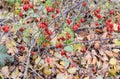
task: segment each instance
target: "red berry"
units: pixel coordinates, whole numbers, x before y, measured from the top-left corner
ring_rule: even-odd
[[[20,50],[24,51],[25,49],[26,48],[22,45],[19,46]]]
[[[85,20],[86,19],[82,18],[80,20],[81,23],[85,22]]]
[[[56,10],[57,15],[60,11],[60,9],[58,7]]]
[[[64,50],[62,50],[61,53],[62,57],[64,55],[66,55],[66,51]]]
[[[45,28],[45,26],[42,22],[39,26],[39,28]]]
[[[36,53],[37,52],[31,52],[31,54],[33,57]]]
[[[9,27],[7,26],[2,26],[2,30],[6,33],[9,31]]]
[[[80,27],[80,23],[75,24],[79,27]]]
[[[47,46],[46,43],[43,43],[43,47],[46,47]]]
[[[23,7],[23,8],[26,12],[29,8],[29,5],[27,4],[26,3]]]
[[[53,7],[46,7],[47,12],[53,12]]]
[[[84,46],[81,50],[81,52],[85,53],[86,52],[86,48]]]
[[[21,11],[19,14],[20,17],[23,17],[23,13]]]
[[[55,17],[55,15],[53,13],[52,16],[53,20]]]
[[[98,9],[94,10],[98,13],[100,12],[100,9]]]
[[[69,17],[67,20],[68,25],[69,24],[71,23],[71,19]]]
[[[41,23],[44,24],[47,28],[48,24],[46,21]]]
[[[86,2],[85,0],[82,4],[84,7],[88,4]]]
[[[110,13],[111,15],[115,13],[114,10],[110,10]]]
[[[47,33],[47,34],[52,35],[52,31],[48,30]]]
[[[73,31],[75,31],[79,28],[77,27],[79,26],[75,25],[72,27]]]
[[[97,22],[95,22],[95,26],[99,26],[99,23]]]
[[[101,19],[102,17],[99,13],[97,16],[98,19]]]
[[[60,41],[60,38],[57,38],[58,41]]]
[[[118,31],[120,31],[120,25],[118,25]]]
[[[120,25],[120,21],[119,20],[118,25]]]
[[[64,36],[62,36],[61,39],[63,41],[65,41],[66,40]]]
[[[21,32],[25,31],[24,30],[24,28],[22,27],[18,30]]]
[[[47,63],[50,63],[51,62],[51,58],[47,57],[46,60]]]
[[[29,4],[29,7],[32,8],[33,8],[33,4]]]
[[[39,22],[39,21],[36,17],[35,20],[36,23]]]

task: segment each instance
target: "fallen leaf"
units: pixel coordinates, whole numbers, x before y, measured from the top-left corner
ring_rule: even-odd
[[[74,74],[75,73],[77,69],[74,67],[73,68],[69,68],[68,71],[70,74]]]
[[[10,72],[8,68],[8,66],[4,66],[3,68],[2,66],[1,72],[3,76],[4,74],[4,77],[8,77]]]
[[[116,65],[117,64],[117,60],[115,58],[111,58],[109,62],[111,65]]]

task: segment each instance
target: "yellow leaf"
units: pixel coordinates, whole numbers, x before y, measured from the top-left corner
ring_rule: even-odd
[[[116,72],[114,69],[110,69],[112,70],[109,70],[109,73],[114,76],[115,76]]]
[[[79,79],[81,78],[77,75],[73,78],[75,79]]]
[[[88,76],[83,79],[89,79],[89,76]]]
[[[109,62],[111,65],[116,65],[117,61],[115,58],[111,58]]]
[[[59,63],[63,66],[65,66],[65,62],[63,61],[62,61]]]
[[[74,50],[76,50],[80,51],[82,45],[80,44],[75,44],[74,46]]]
[[[43,69],[44,74],[49,75],[52,73],[50,69],[46,67],[45,66],[44,71]]]
[[[113,40],[116,46],[120,46],[120,41],[117,39],[115,39]]]
[[[76,72],[76,68],[74,66],[73,68],[69,68],[68,71],[70,74],[74,74]]]

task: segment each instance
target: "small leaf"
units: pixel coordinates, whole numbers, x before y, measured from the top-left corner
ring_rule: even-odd
[[[0,67],[4,66],[6,63],[12,63],[14,61],[14,57],[7,54],[1,53],[0,54]]]
[[[47,6],[52,6],[52,0],[47,0],[45,4]]]
[[[1,45],[0,46],[0,53],[7,53],[7,48],[5,46]]]
[[[64,47],[64,51],[65,50],[68,52],[73,52],[73,47],[71,46],[68,46]]]
[[[74,67],[73,68],[69,68],[68,71],[70,74],[74,74],[75,73],[77,69]]]
[[[120,41],[117,39],[115,39],[113,40],[116,46],[120,46]]]
[[[62,60],[63,60],[65,64],[65,68],[67,68],[69,65],[69,60],[67,58],[63,57]]]
[[[50,69],[46,67],[45,66],[44,71],[43,69],[44,74],[49,75],[52,73]]]
[[[117,60],[115,58],[111,58],[109,62],[111,65],[116,65],[117,64]]]

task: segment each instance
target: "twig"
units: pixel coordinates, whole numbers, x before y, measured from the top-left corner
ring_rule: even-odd
[[[37,33],[32,41],[33,44],[31,46],[28,52],[27,57],[28,57],[26,63],[26,65],[24,73],[23,79],[26,79],[27,74],[29,66],[30,57],[32,49],[35,45],[38,38],[41,33],[40,31],[39,33]]]

